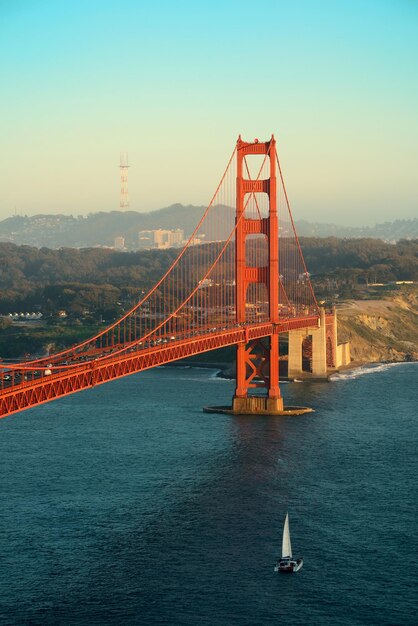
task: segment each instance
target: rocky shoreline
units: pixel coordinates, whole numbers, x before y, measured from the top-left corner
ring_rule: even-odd
[[[377,299],[352,300],[340,303],[337,308],[338,326],[338,342],[349,341],[352,359],[351,363],[338,371],[354,370],[369,365],[376,364],[414,362],[418,361],[418,289],[415,285],[395,292],[385,298]],[[203,360],[187,360],[173,365],[209,368],[220,370],[218,375],[223,378],[235,379],[235,364],[233,360],[213,362]],[[281,380],[289,380],[286,376],[281,375]],[[313,380],[308,374],[305,379]]]
[[[405,362],[418,360],[418,288],[413,288],[397,292],[383,299],[365,300],[352,300],[341,304],[338,308],[338,333],[340,341],[349,341],[353,360],[360,363],[381,362]]]
[[[335,374],[342,373],[350,373],[362,368],[385,365],[418,362],[418,359],[405,359],[403,360],[361,361],[353,361],[348,365],[337,370],[329,370],[327,378],[319,378],[307,375],[303,379],[285,376],[280,377],[281,381],[292,382],[323,382],[329,381]],[[228,362],[208,362],[182,361],[180,362],[175,362],[164,365],[163,367],[185,368],[208,369],[217,370],[217,377],[228,380],[235,380],[235,364]]]

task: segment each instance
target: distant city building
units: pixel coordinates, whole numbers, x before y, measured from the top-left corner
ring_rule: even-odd
[[[153,247],[154,245],[154,231],[150,230],[143,230],[138,232],[138,247],[141,249],[148,249]]]
[[[168,230],[158,229],[154,231],[154,246],[160,249],[164,248],[177,247],[183,242],[184,238],[184,230],[179,229],[175,230]]]
[[[158,230],[154,230],[154,243],[155,247],[160,248],[164,248],[168,247],[168,245],[169,235],[170,231],[161,229],[156,229]]]
[[[184,230],[180,229],[178,229],[170,231],[169,238],[169,242],[173,247],[179,246],[183,243],[184,239]]]
[[[125,248],[125,238],[122,236],[116,236],[114,240],[114,248],[117,250],[124,250]]]
[[[139,248],[151,248],[164,249],[174,247],[180,247],[184,241],[184,230],[180,229],[172,230],[157,229],[155,230],[139,231],[138,236],[138,242]]]
[[[194,236],[190,242],[190,245],[201,245],[209,242],[204,239],[205,235],[203,234],[199,237]]]

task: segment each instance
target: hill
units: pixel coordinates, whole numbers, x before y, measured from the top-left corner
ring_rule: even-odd
[[[382,223],[371,227],[352,227],[323,223],[312,223],[305,220],[296,221],[296,228],[299,236],[314,237],[362,238],[369,238],[380,239],[388,243],[395,243],[402,239],[413,239],[418,238],[418,219],[405,219]]]
[[[81,248],[99,246],[112,247],[116,236],[124,236],[126,247],[131,250],[138,249],[138,231],[164,229],[170,230],[183,229],[186,237],[190,236],[198,223],[206,207],[176,204],[169,207],[146,213],[131,211],[117,211],[92,213],[86,216],[51,215],[19,216],[10,217],[0,222],[0,241],[7,241],[22,245],[53,248],[68,247]],[[206,236],[207,240],[222,237],[226,238],[230,233],[212,233],[209,224]],[[212,210],[222,213],[234,211],[232,208],[219,205]],[[223,221],[218,220],[218,226]],[[224,220],[229,224],[231,220]]]
[[[338,310],[338,320],[339,338],[343,341],[350,341],[351,355],[355,362],[359,363],[388,361],[393,362],[418,360],[418,287],[411,286],[387,294],[383,299],[369,300],[351,300],[341,305]]]
[[[31,310],[36,305],[51,313],[61,308],[90,308],[97,297],[93,292],[109,288],[112,292],[112,302],[128,299],[131,304],[131,294],[138,294],[138,290],[148,290],[168,268],[179,253],[178,249],[119,252],[110,249],[90,248],[81,249],[63,248],[58,250],[17,245],[10,243],[0,243],[0,315],[19,310]],[[357,297],[360,292],[370,286],[377,290],[384,288],[384,284],[400,281],[418,282],[418,239],[413,241],[401,241],[396,244],[386,244],[379,240],[367,239],[340,240],[336,238],[301,238],[301,245],[317,296],[334,301],[343,298]],[[81,287],[88,284],[88,289]]]
[[[18,244],[52,248],[69,247],[78,248],[100,246],[113,246],[115,237],[124,236],[126,248],[135,251],[138,247],[138,232],[142,230],[169,229],[183,229],[186,237],[191,234],[203,213],[205,207],[201,206],[175,204],[168,207],[146,213],[131,211],[122,212],[118,211],[92,213],[86,216],[59,215],[12,216],[0,222],[0,240]],[[387,242],[393,243],[401,239],[411,239],[418,238],[418,219],[412,220],[398,220],[370,227],[348,227],[331,224],[312,223],[304,220],[296,221],[296,228],[299,236],[320,238],[325,237],[354,238],[377,238]],[[213,233],[209,231],[205,233],[207,240],[226,238],[230,233]],[[234,212],[233,208],[220,205],[214,208],[221,213]],[[218,225],[223,223],[220,219]]]
[[[108,249],[92,248],[80,249],[62,248],[58,250],[0,243],[0,357],[17,357],[26,352],[43,353],[49,347],[62,348],[91,335],[101,326],[115,320],[138,301],[138,297],[154,285],[179,253],[177,249],[118,252]],[[353,357],[358,361],[418,359],[417,284],[396,285],[396,281],[410,281],[418,283],[418,240],[387,244],[379,240],[367,239],[342,240],[333,237],[328,239],[312,238],[301,238],[301,243],[318,300],[323,300],[328,305],[339,303],[340,338],[352,341]],[[34,311],[42,314],[41,321],[11,321],[9,313]],[[61,310],[65,311],[65,319],[60,318]]]

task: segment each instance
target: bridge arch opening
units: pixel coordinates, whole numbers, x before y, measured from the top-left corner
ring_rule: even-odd
[[[263,234],[251,234],[246,237],[245,243],[246,263],[246,267],[266,267],[268,264],[268,242],[266,236]]]
[[[243,175],[244,179],[249,180],[262,180],[270,178],[270,159],[264,154],[245,154],[243,161]]]
[[[336,366],[335,365],[334,352],[332,339],[328,334],[326,341],[326,355],[327,367],[331,368]]]
[[[245,210],[244,213],[244,217],[247,219],[254,219],[252,220],[267,218],[269,214],[269,199],[267,193],[263,192],[254,192],[245,194],[244,203]]]
[[[308,335],[307,337],[303,339],[302,344],[302,371],[305,372],[312,373],[312,335]]]
[[[246,323],[254,323],[267,322],[269,318],[269,299],[267,286],[263,283],[250,283],[247,288],[246,295]]]

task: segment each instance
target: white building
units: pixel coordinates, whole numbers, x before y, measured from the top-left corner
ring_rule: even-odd
[[[116,236],[114,240],[114,248],[117,250],[124,250],[125,248],[125,238],[122,236]]]
[[[155,230],[146,230],[138,232],[138,245],[140,249],[151,249],[149,248],[165,249],[173,247],[181,247],[184,242],[184,230],[180,229],[173,230],[161,229],[157,229]]]

